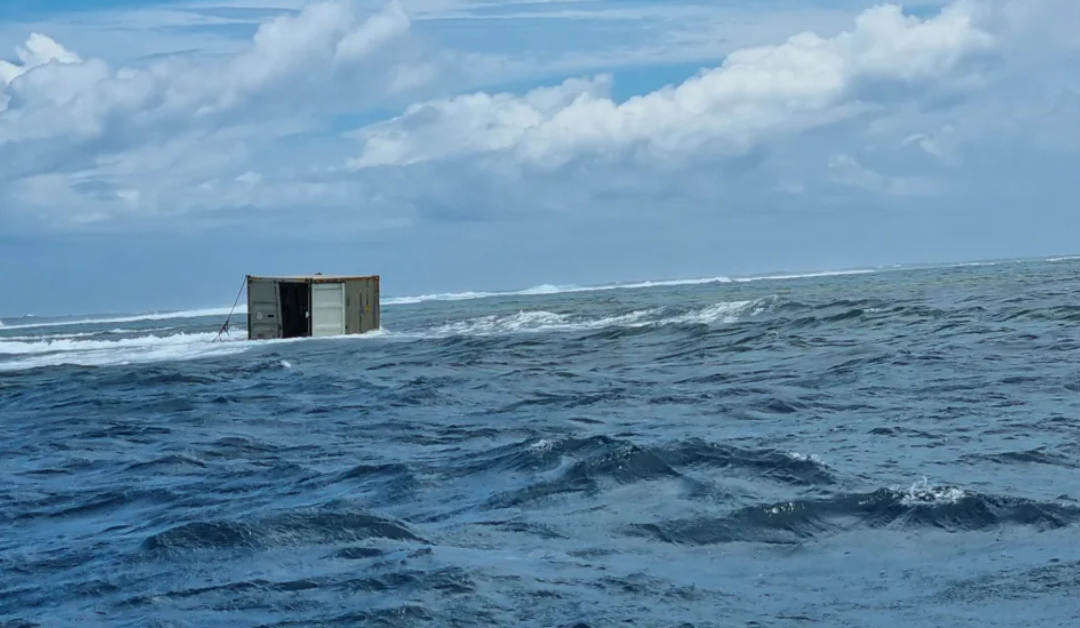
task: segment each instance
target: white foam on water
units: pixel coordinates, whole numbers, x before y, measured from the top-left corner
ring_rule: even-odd
[[[764,310],[764,300],[745,300],[732,302],[723,302],[685,314],[658,321],[658,324],[712,324],[719,323],[730,324],[736,322],[744,315],[748,313],[752,316],[759,314]]]
[[[523,311],[510,315],[492,315],[448,323],[431,329],[426,335],[437,337],[460,335],[483,335],[530,332],[569,331],[581,331],[621,325],[632,325],[660,310],[644,310],[632,312],[624,315],[586,320],[575,320],[569,315],[540,310],[541,311]]]
[[[542,438],[530,444],[528,448],[533,451],[539,451],[544,452],[549,451],[553,448],[554,444],[553,442],[547,439]]]
[[[787,452],[788,457],[799,462],[812,462],[820,465],[824,464],[822,460],[817,454],[804,454],[797,452]]]
[[[786,514],[794,512],[796,507],[795,503],[789,501],[775,504],[766,508],[765,513],[776,515]]]
[[[41,335],[20,335],[0,336],[0,342],[31,342],[45,340],[68,339],[87,338],[101,335],[101,332],[84,332],[80,333],[68,333]]]
[[[678,324],[728,324],[736,322],[746,314],[755,315],[764,310],[766,299],[724,302],[678,315],[662,318],[663,308],[639,310],[616,316],[583,319],[569,315],[542,310],[522,311],[509,315],[492,315],[452,322],[432,328],[422,336],[430,337],[463,336],[476,336],[519,333],[568,332],[586,331],[616,327],[634,328]]]
[[[101,338],[101,332],[38,335],[0,336],[0,371],[12,371],[59,365],[102,366],[178,361],[232,355],[270,344],[333,340],[334,338],[300,338],[284,340],[249,340],[246,335],[235,338],[213,332],[155,334],[132,331],[140,335],[116,339]],[[677,315],[664,316],[664,308],[643,309],[619,315],[588,318],[547,311],[523,311],[509,315],[494,315],[457,321],[411,332],[393,332],[382,329],[359,335],[341,336],[336,339],[351,341],[384,338],[419,341],[456,336],[550,332],[573,332],[619,327],[661,326],[675,324],[722,324],[735,322],[747,314],[754,315],[765,309],[768,298],[752,301],[723,302]],[[292,365],[283,361],[282,365],[288,369]]]
[[[957,487],[939,486],[930,486],[927,478],[923,477],[922,479],[914,483],[907,489],[902,491],[901,504],[905,506],[954,504],[967,496],[966,492]]]
[[[83,340],[76,338],[60,338],[31,341],[0,341],[0,358],[15,358],[0,361],[0,371],[15,371],[50,366],[70,365],[87,366],[103,366],[188,360],[210,356],[223,356],[245,351],[248,343],[231,341],[213,342],[216,333],[181,334],[165,336],[143,336],[114,340]]]
[[[772,281],[802,279],[836,277],[860,275],[875,274],[880,271],[869,269],[863,269],[861,270],[831,271],[826,271],[807,273],[776,275],[771,275],[752,277],[735,278],[732,281],[736,283],[741,283],[761,281]]]
[[[0,355],[25,355],[63,353],[84,353],[105,350],[137,349],[150,347],[179,346],[210,344],[217,337],[217,333],[178,333],[165,336],[146,335],[113,340],[84,340],[77,337],[48,337],[29,340],[10,341],[5,339],[0,341]],[[219,345],[223,343],[212,343]]]
[[[398,297],[386,297],[381,299],[381,305],[386,306],[414,304],[430,301],[452,301],[476,299],[499,296],[503,296],[507,293],[474,292],[463,292],[461,293],[445,293]]]
[[[545,296],[571,293],[598,292],[618,290],[635,290],[662,287],[676,287],[715,284],[743,283],[763,281],[784,280],[870,274],[879,272],[871,269],[863,270],[825,271],[806,273],[769,275],[734,278],[723,276],[683,279],[648,281],[588,286],[545,284],[515,291],[442,293],[413,296],[384,298],[382,305],[395,305],[414,304],[430,301],[446,301],[533,296]]]
[[[288,344],[317,341],[364,341],[389,336],[385,330],[376,330],[365,334],[333,337],[260,340],[250,340],[246,337],[231,339],[216,332],[182,333],[161,336],[145,335],[113,340],[38,337],[31,340],[0,339],[0,372],[19,371],[42,367],[70,365],[81,366],[108,366],[183,361],[240,354],[255,348],[278,344]],[[280,360],[283,368],[292,368],[292,364],[285,360]]]
[[[588,286],[544,284],[520,290],[495,292],[476,292],[442,293],[413,296],[384,298],[381,304],[391,305],[415,304],[430,301],[451,301],[493,298],[505,298],[535,296],[546,296],[571,293],[642,289],[656,287],[672,287],[716,283],[729,283],[733,281],[726,277],[677,280]]]
[[[389,307],[435,301],[456,301],[477,299],[540,296],[620,290],[636,290],[653,288],[754,282],[762,281],[825,277],[875,273],[875,270],[850,270],[735,278],[723,276],[700,278],[664,280],[588,286],[544,284],[516,291],[494,292],[473,291],[450,293],[436,293],[424,295],[382,298],[381,305]],[[227,317],[230,312],[235,316],[247,316],[247,304],[242,301],[234,307],[210,308],[163,312],[153,312],[121,316],[85,316],[70,319],[0,324],[6,330],[140,322],[157,320],[188,319],[207,317]]]
[[[160,327],[156,328],[136,329],[115,328],[110,330],[105,330],[89,332],[76,332],[25,334],[15,335],[0,335],[0,342],[10,342],[14,341],[27,342],[52,341],[56,340],[88,338],[99,337],[109,335],[136,334],[142,335],[159,333],[176,329],[175,327]],[[4,353],[0,349],[0,354]]]
[[[128,316],[108,317],[86,317],[68,320],[56,320],[4,326],[4,329],[28,329],[88,325],[126,323],[161,320],[186,319],[216,316],[226,317],[231,309],[234,315],[246,315],[246,307],[238,307],[234,310],[230,308],[221,308],[201,309],[181,311],[148,313]]]

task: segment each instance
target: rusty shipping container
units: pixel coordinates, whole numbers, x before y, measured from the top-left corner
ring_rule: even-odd
[[[298,276],[246,276],[249,339],[272,339],[333,336],[366,333],[380,328],[379,276],[326,276],[317,274]]]

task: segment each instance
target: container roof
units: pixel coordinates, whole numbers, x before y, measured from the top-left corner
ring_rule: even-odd
[[[358,280],[379,279],[379,275],[329,275],[316,274],[312,275],[293,275],[271,276],[258,276],[248,275],[246,280],[251,281],[302,282],[310,283],[329,282],[339,282],[349,280]]]

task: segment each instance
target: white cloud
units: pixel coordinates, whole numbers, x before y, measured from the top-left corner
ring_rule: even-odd
[[[646,0],[629,4],[615,0],[476,1],[472,0],[399,0],[409,15],[411,33],[441,47],[426,51],[428,59],[453,49],[471,71],[457,78],[456,90],[473,89],[493,84],[596,72],[598,68],[631,68],[654,64],[711,64],[734,49],[777,41],[801,28],[827,36],[850,23],[851,8],[863,0],[831,0],[826,7],[812,1],[802,6],[787,3],[768,7],[749,7],[734,3],[701,3],[694,0]],[[27,32],[45,32],[70,49],[93,53],[114,63],[141,63],[156,56],[188,53],[220,58],[238,54],[251,47],[250,33],[274,17],[294,16],[309,4],[303,0],[271,1],[196,0],[128,9],[106,9],[65,15],[61,21],[0,22],[0,51],[23,41]],[[437,76],[445,68],[428,67],[424,73]],[[355,0],[370,8],[373,0]],[[412,55],[410,63],[421,62],[419,55]],[[405,76],[399,83],[408,84],[411,76]],[[466,84],[460,78],[480,79]]]
[[[262,21],[245,43],[123,64],[53,40],[39,28],[0,69],[0,158],[12,165],[0,176],[0,211],[29,213],[52,225],[96,223],[219,212],[235,219],[302,207],[307,215],[330,215],[368,225],[400,225],[423,220],[490,220],[511,216],[581,211],[604,204],[626,212],[668,212],[673,207],[762,207],[777,201],[817,206],[841,197],[869,205],[889,197],[901,202],[972,191],[990,156],[1026,150],[1074,151],[1080,141],[1077,81],[1054,54],[1077,49],[1075,32],[1056,22],[1078,20],[1074,5],[1062,0],[961,0],[919,19],[890,4],[874,6],[857,13],[832,10],[744,10],[721,5],[593,2],[501,4],[452,0],[407,0],[364,11],[348,0],[285,1],[267,13],[268,3],[251,1]],[[656,69],[638,96],[623,97],[627,66],[702,58],[710,57],[709,69],[656,90]],[[244,23],[248,14],[220,12],[220,0],[122,14],[126,26],[166,14],[177,24]],[[531,85],[543,74],[549,86],[511,91],[483,88],[484,83]],[[464,49],[431,44],[459,28]],[[373,121],[348,134],[338,116]],[[1043,37],[1039,26],[1053,23],[1052,37]],[[610,33],[637,33],[615,42]]]
[[[0,192],[6,190],[16,208],[38,212],[59,223],[64,213],[76,222],[131,215],[134,207],[146,214],[193,209],[188,191],[215,179],[233,179],[251,168],[258,147],[265,149],[277,138],[295,137],[322,124],[318,117],[383,105],[442,78],[454,58],[416,60],[420,50],[409,37],[410,19],[396,0],[371,13],[349,0],[328,0],[308,4],[299,12],[278,16],[263,23],[245,48],[226,57],[168,56],[142,65],[115,68],[100,58],[84,58],[42,33],[32,33],[16,51],[16,61],[0,63],[0,159],[11,165],[0,177]],[[122,195],[99,193],[104,188],[127,191]]]
[[[702,150],[738,155],[769,137],[792,134],[854,114],[873,106],[869,93],[857,93],[861,82],[892,82],[907,86],[919,81],[952,80],[951,72],[970,54],[990,49],[994,39],[973,24],[973,4],[962,2],[947,7],[937,16],[926,20],[904,15],[898,6],[884,5],[866,11],[856,19],[854,30],[826,39],[812,33],[800,33],[781,45],[750,48],[734,52],[719,66],[677,85],[617,103],[603,92],[609,81],[569,81],[557,87],[534,90],[521,97],[480,93],[412,106],[399,117],[358,131],[365,147],[353,166],[405,165],[472,152],[506,151],[522,162],[556,168],[580,154],[643,148],[666,158]]]
[[[352,2],[336,0],[311,4],[298,14],[278,17],[262,25],[248,48],[228,60],[194,61],[172,57],[152,63],[148,67],[111,70],[105,61],[96,59],[83,60],[44,35],[34,33],[18,53],[21,64],[5,63],[0,70],[10,100],[0,122],[0,144],[43,137],[83,137],[101,135],[109,122],[123,118],[124,124],[151,125],[170,120],[185,124],[188,118],[221,114],[257,100],[266,100],[278,105],[319,98],[319,88],[343,77],[385,84],[395,81],[396,65],[379,58],[365,68],[366,76],[355,71],[409,29],[409,19],[395,2],[369,18],[358,14]]]
[[[408,165],[423,161],[513,148],[521,142],[526,131],[540,126],[583,98],[594,99],[606,97],[610,89],[611,76],[602,76],[592,80],[571,79],[556,87],[534,89],[522,97],[506,94],[477,93],[446,100],[428,102],[409,107],[401,118],[360,131],[357,135],[365,140],[366,146],[364,155],[350,163],[358,167],[381,165]]]
[[[410,27],[410,20],[396,0],[374,15],[361,20],[352,3],[336,1],[310,4],[297,14],[278,17],[261,25],[255,35],[250,48],[231,60],[222,75],[213,77],[211,83],[222,95],[217,104],[222,107],[234,106],[245,97],[273,87],[297,88],[315,81],[329,82],[336,74],[345,74],[406,33]]]
[[[58,63],[77,63],[82,60],[75,54],[68,51],[51,39],[38,33],[33,33],[28,39],[25,45],[16,47],[15,51],[20,64],[16,65],[0,59],[0,80],[7,85],[30,69],[41,66],[54,61]]]

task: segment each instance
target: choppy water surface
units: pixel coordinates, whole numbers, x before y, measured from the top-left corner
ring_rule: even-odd
[[[0,625],[230,626],[1058,626],[1080,620],[1080,337],[1079,262],[1057,261],[626,289],[388,301],[380,334],[343,339],[247,342],[241,327],[225,342],[212,342],[224,315],[119,317],[95,321],[7,319],[0,336]]]

